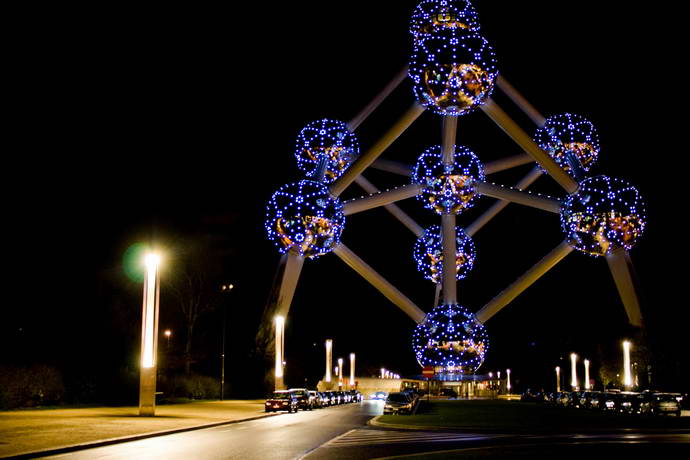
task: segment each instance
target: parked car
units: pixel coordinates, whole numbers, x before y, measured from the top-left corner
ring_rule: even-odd
[[[631,392],[620,392],[616,401],[616,410],[619,412],[629,414],[633,414],[637,412],[637,408],[639,404],[639,398],[640,394]]]
[[[300,409],[305,410],[313,410],[313,403],[310,397],[308,390],[303,388],[297,388],[288,390],[291,393],[297,398]]]
[[[350,390],[351,397],[351,401],[354,402],[361,402],[362,398],[362,396],[360,392],[356,390]]]
[[[619,393],[617,392],[605,392],[601,394],[601,398],[599,402],[599,408],[604,411],[616,411],[618,407],[616,407],[618,399]]]
[[[400,414],[405,413],[410,414],[414,405],[414,402],[410,400],[408,396],[400,392],[390,393],[386,399],[383,414]]]
[[[375,400],[383,400],[385,401],[388,395],[388,393],[387,392],[379,391],[370,395],[370,399]]]
[[[545,402],[545,397],[544,392],[531,389],[527,389],[521,396],[521,401],[526,402]]]
[[[441,388],[439,393],[441,396],[445,396],[455,398],[457,398],[458,394],[455,390],[451,388],[445,387],[446,388]]]
[[[640,404],[639,412],[643,414],[658,415],[664,415],[668,414],[680,416],[681,414],[681,408],[680,403],[678,400],[678,395],[667,393],[650,393],[652,394],[643,395],[643,399]]]
[[[309,390],[309,397],[313,408],[321,408],[323,407],[322,400],[319,393],[316,391]]]
[[[265,400],[265,412],[271,412],[285,410],[290,413],[297,412],[299,405],[298,399],[291,391],[280,390],[275,392]]]
[[[321,407],[327,407],[331,405],[330,402],[330,398],[326,392],[320,392],[318,393],[321,401]]]

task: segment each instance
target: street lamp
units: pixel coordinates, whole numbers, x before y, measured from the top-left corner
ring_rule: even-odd
[[[164,332],[164,334],[167,340],[167,344],[166,348],[169,353],[170,345],[170,338],[172,334],[171,330],[170,329],[166,329]]]
[[[576,391],[578,386],[577,371],[576,366],[577,356],[575,353],[571,353],[570,357],[571,359],[571,385],[574,391]]]
[[[226,335],[226,313],[227,307],[226,302],[223,302],[223,309],[222,332],[222,338],[221,361],[221,368],[220,391],[220,398],[221,402],[224,398],[225,366]],[[221,286],[221,291],[225,293],[229,293],[234,288],[233,284],[225,284]]]
[[[561,391],[560,382],[560,368],[558,365],[555,369],[556,373],[556,379],[557,383],[556,387],[556,391],[559,392]]]
[[[154,253],[148,253],[145,258],[145,275],[143,293],[142,320],[141,363],[139,401],[139,416],[155,416],[156,365],[159,309],[159,288],[160,284],[159,275],[160,256]]]
[[[584,360],[585,372],[585,376],[584,389],[588,391],[589,389],[590,391],[590,375],[589,373],[590,361],[587,359]]]
[[[330,383],[331,381],[332,358],[332,351],[333,343],[332,339],[327,339],[325,343],[326,351],[326,369],[325,382]]]
[[[354,387],[355,383],[355,353],[351,353],[350,356],[350,379],[349,384],[351,388]]]
[[[338,384],[340,388],[341,387],[343,386],[343,360],[344,359],[340,358],[338,360],[338,367],[339,372],[338,374],[339,380]]]
[[[506,370],[507,376],[507,386],[506,386],[508,394],[510,394],[511,388],[511,382],[510,380],[511,370],[509,369]]]
[[[632,380],[632,375],[630,363],[630,358],[631,342],[627,341],[623,341],[624,359],[624,385],[627,389],[631,388],[633,383]]]
[[[275,324],[275,390],[282,390],[284,386],[283,362],[284,358],[283,356],[284,336],[284,325],[285,319],[281,316],[276,316],[274,320]]]

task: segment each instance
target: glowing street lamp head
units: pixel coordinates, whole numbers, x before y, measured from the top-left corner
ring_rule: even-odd
[[[150,253],[145,256],[145,257],[144,261],[145,265],[149,270],[153,269],[157,269],[160,265],[161,259],[160,255],[156,253]]]
[[[171,330],[168,329],[164,331],[164,334],[168,339],[172,334]]]

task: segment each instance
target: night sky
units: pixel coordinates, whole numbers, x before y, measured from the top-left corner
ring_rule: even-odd
[[[97,7],[90,11],[56,12],[65,21],[53,22],[51,11],[34,12],[13,39],[11,63],[13,110],[8,129],[15,141],[5,155],[7,238],[11,276],[7,285],[0,362],[26,363],[47,362],[69,369],[135,360],[139,340],[140,286],[122,275],[122,254],[132,243],[155,241],[173,258],[189,240],[209,241],[215,249],[209,264],[222,264],[224,278],[236,286],[228,301],[231,374],[240,374],[250,350],[280,256],[266,237],[263,226],[266,201],[281,185],[302,179],[292,155],[297,134],[308,122],[326,117],[348,121],[405,65],[409,53],[408,18],[417,2],[301,2],[266,5],[252,4],[226,9],[192,6],[152,10]],[[681,121],[673,116],[682,75],[678,73],[669,11],[637,8],[603,9],[601,1],[557,2],[514,2],[477,0],[483,34],[497,52],[500,72],[545,116],[568,111],[586,116],[597,125],[603,150],[591,173],[623,178],[635,184],[647,201],[648,230],[631,254],[639,279],[650,339],[666,363],[666,382],[687,373],[687,302],[682,301],[686,270],[683,266],[683,195],[686,155]],[[628,334],[626,315],[605,261],[574,252],[487,324],[492,344],[482,372],[507,368],[526,383],[534,373],[549,376],[560,358],[574,351],[596,359],[597,345],[608,346]],[[323,340],[333,338],[335,358],[355,352],[363,369],[386,367],[405,375],[420,373],[409,342],[414,323],[334,255],[306,261],[287,325],[288,383],[323,374]],[[558,216],[513,204],[474,237],[478,254],[473,272],[458,284],[458,302],[475,312],[564,239]],[[433,307],[434,285],[418,274],[411,254],[416,237],[381,208],[349,217],[341,240],[427,312]],[[519,148],[479,110],[458,120],[458,143],[470,147],[485,162],[521,153]],[[381,157],[412,164],[423,150],[441,141],[441,117],[427,112]],[[411,84],[406,81],[357,131],[364,151],[413,103]],[[217,312],[209,314],[199,332],[199,349],[214,350],[220,338]],[[440,219],[413,199],[398,204],[423,226],[439,224]],[[536,127],[497,89],[493,98],[531,134]],[[181,328],[169,295],[162,291],[161,327]],[[407,183],[403,177],[371,170],[364,175],[381,189]],[[531,164],[488,178],[512,186],[532,168]],[[458,217],[458,225],[468,225],[495,201],[484,197],[472,210]],[[551,178],[541,177],[532,189],[559,198],[564,194]],[[217,358],[207,351],[197,369],[213,374]],[[364,195],[355,183],[342,196],[347,199]]]

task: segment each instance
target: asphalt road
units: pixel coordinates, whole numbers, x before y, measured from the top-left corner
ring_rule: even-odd
[[[54,456],[49,458],[90,459],[237,459],[290,459],[301,458],[314,449],[334,438],[353,429],[365,427],[368,420],[382,413],[382,401],[365,401],[361,403],[281,415],[268,418],[130,442]]]
[[[683,458],[690,456],[690,432],[660,432],[638,433],[631,431],[612,433],[540,435],[394,430],[367,426],[367,421],[382,412],[382,402],[365,401],[361,403],[268,418],[85,450],[48,458],[95,459],[257,459],[352,460],[415,455],[425,457],[439,451],[439,458],[501,457],[506,455],[517,458],[576,458],[604,451],[611,455],[657,452],[674,457],[678,454]],[[577,451],[580,456],[567,456]]]

